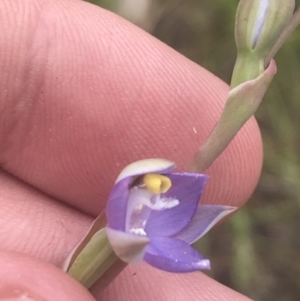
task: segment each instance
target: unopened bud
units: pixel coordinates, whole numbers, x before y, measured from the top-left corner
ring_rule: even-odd
[[[235,36],[238,56],[232,79],[231,87],[234,87],[241,83],[255,78],[261,74],[264,71],[265,59],[280,35],[292,17],[295,5],[295,0],[240,0],[236,16]]]

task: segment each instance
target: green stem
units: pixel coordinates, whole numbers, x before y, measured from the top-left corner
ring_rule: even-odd
[[[255,275],[258,275],[256,258],[254,249],[252,243],[251,236],[252,238],[252,226],[249,214],[244,208],[229,222],[232,228],[234,237],[234,241],[233,248],[234,256],[232,275],[232,279],[235,284],[239,286],[239,288],[244,290],[250,285],[248,284],[253,284],[253,279],[255,279]]]
[[[116,259],[115,261],[110,267],[89,289],[89,290],[94,297],[98,300],[99,296],[101,295],[105,288],[109,286],[114,279],[118,276],[127,265],[128,264],[119,259]]]
[[[244,53],[242,54],[238,54],[237,59],[235,64],[231,81],[231,89],[232,89],[241,84],[248,81],[256,78],[261,74],[264,72],[264,60],[250,53]]]

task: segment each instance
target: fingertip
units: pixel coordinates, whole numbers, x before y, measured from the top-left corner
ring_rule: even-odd
[[[95,300],[86,289],[73,279],[59,269],[45,262],[33,258],[23,254],[1,250],[0,253],[0,279],[1,283],[0,288],[0,299],[9,300],[25,300],[48,301],[56,300],[73,301],[95,301]]]
[[[207,301],[215,300],[222,301],[251,301],[250,299],[215,281],[202,273],[198,272],[183,274],[173,274],[158,270],[145,264],[141,264],[128,266],[104,292],[98,301],[121,301],[125,300],[136,301],[149,301],[153,300],[176,301],[188,300]]]
[[[262,167],[263,159],[263,151],[261,135],[258,125],[254,117],[252,117],[245,125],[221,155],[206,172],[211,175],[210,179],[204,192],[202,201],[203,203],[218,204],[224,204],[237,207],[241,207],[250,197],[258,183]]]
[[[19,6],[18,15],[13,13],[11,21],[18,18],[18,24],[30,25],[24,39],[23,30],[8,32],[7,36],[23,37],[22,49],[17,42],[9,39],[3,45],[9,44],[9,54],[16,56],[7,60],[8,51],[0,65],[5,76],[1,78],[2,90],[9,91],[0,99],[6,104],[3,116],[9,116],[0,130],[5,133],[5,139],[1,140],[0,163],[6,170],[50,195],[94,215],[104,208],[109,191],[120,171],[131,162],[150,157],[162,157],[176,162],[180,170],[185,170],[194,154],[213,128],[221,113],[229,88],[218,78],[143,31],[113,14],[81,1],[66,0],[49,2],[41,8],[35,10],[35,15],[30,15],[31,10],[25,9],[29,2],[36,8],[35,3],[47,3],[41,0],[6,2],[6,6]],[[241,206],[253,191],[260,173],[262,153],[260,134],[253,118],[245,126],[230,145],[208,171],[211,176],[202,202]],[[20,81],[13,80],[22,73],[21,87],[27,87],[24,92],[20,87]]]

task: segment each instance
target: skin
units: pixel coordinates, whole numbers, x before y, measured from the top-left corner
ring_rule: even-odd
[[[94,300],[87,291],[58,268],[72,248],[86,232],[94,217],[104,209],[108,193],[121,169],[131,162],[148,157],[162,157],[176,162],[179,170],[184,170],[195,152],[207,136],[220,115],[228,90],[226,85],[210,73],[141,30],[118,17],[88,3],[72,0],[0,0],[0,165],[2,169],[0,173],[0,300],[18,300],[25,295],[28,300]],[[223,286],[201,273],[193,273],[176,275],[163,272],[144,264],[127,267],[108,288],[98,300],[143,300],[227,300],[240,301],[249,299]],[[253,191],[260,173],[262,158],[262,151],[260,134],[255,120],[251,119],[207,172],[211,177],[201,202],[242,206]]]

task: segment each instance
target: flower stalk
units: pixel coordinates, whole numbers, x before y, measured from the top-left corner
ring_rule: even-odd
[[[204,172],[226,148],[238,132],[249,119],[255,113],[261,102],[268,87],[277,71],[275,62],[269,54],[275,54],[281,44],[280,36],[286,37],[285,29],[291,21],[295,5],[295,0],[241,0],[237,9],[236,18],[235,36],[237,49],[237,59],[234,68],[231,83],[231,89],[228,95],[221,117],[207,139],[197,152],[189,165],[189,170],[196,172]],[[297,23],[300,16],[297,15],[293,24]],[[265,71],[266,61],[268,63]]]
[[[98,293],[98,289],[102,292],[106,287],[127,265],[117,257],[108,241],[105,229],[107,222],[104,210],[96,219],[91,226],[87,234],[71,252],[65,261],[62,268],[70,275],[86,287]]]
[[[268,87],[277,71],[275,61],[272,61],[268,68],[259,76],[256,79],[248,81],[238,86],[230,91],[222,114],[217,124],[204,144],[199,149],[193,158],[188,169],[194,172],[204,172],[224,150],[227,147],[234,137],[246,122],[255,112],[259,106]]]

